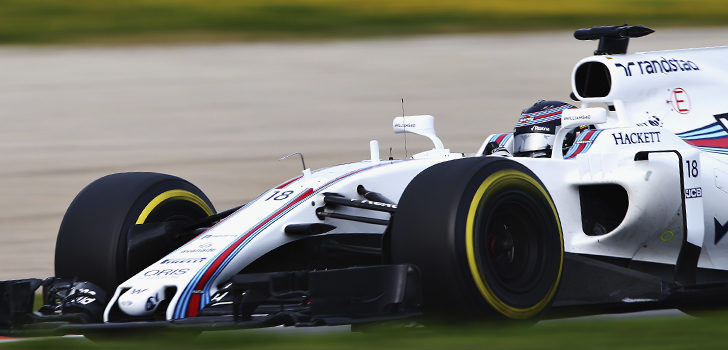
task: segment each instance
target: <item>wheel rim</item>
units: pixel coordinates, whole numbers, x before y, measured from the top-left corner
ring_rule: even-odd
[[[561,274],[563,258],[563,246],[558,215],[548,194],[539,182],[525,173],[512,169],[497,171],[487,177],[476,191],[469,210],[466,225],[466,251],[471,274],[480,293],[493,308],[506,317],[521,319],[533,317],[549,305],[557,289]]]
[[[484,205],[480,211],[484,213],[476,218],[475,227],[477,233],[475,240],[477,259],[490,273],[496,280],[491,286],[495,289],[496,294],[513,293],[523,294],[534,288],[543,272],[543,262],[546,248],[542,238],[544,234],[537,223],[543,220],[530,220],[537,215],[533,207],[523,193],[509,193],[498,199],[492,205]]]

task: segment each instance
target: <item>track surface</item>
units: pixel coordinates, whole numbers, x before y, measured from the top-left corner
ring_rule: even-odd
[[[489,133],[511,130],[521,109],[541,98],[568,100],[572,65],[595,50],[596,42],[576,42],[568,31],[551,33],[448,36],[345,42],[116,47],[64,47],[0,48],[0,191],[4,199],[0,205],[0,279],[52,276],[55,236],[64,211],[77,192],[93,180],[110,172],[155,171],[176,174],[200,186],[220,210],[240,204],[301,171],[298,160],[277,161],[282,155],[302,151],[310,168],[368,158],[368,140],[379,139],[383,158],[392,146],[394,157],[404,157],[403,136],[391,134],[391,119],[402,113],[400,99],[405,98],[405,114],[435,114],[438,134],[451,151],[474,152]],[[727,45],[728,29],[702,30],[661,30],[646,38],[633,40],[629,51]],[[430,146],[411,134],[407,139],[409,155]]]

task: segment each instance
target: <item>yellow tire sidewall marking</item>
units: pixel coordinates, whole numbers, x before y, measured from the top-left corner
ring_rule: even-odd
[[[466,253],[471,274],[480,293],[493,308],[504,316],[515,319],[525,319],[535,316],[547,306],[555,294],[559,284],[562,272],[564,251],[563,244],[563,235],[558,214],[554,204],[547,192],[540,183],[530,176],[520,171],[513,169],[506,169],[495,172],[486,178],[476,191],[469,208],[466,223]],[[540,193],[549,204],[555,219],[560,239],[560,252],[558,273],[555,281],[544,298],[532,306],[521,308],[509,305],[500,299],[483,279],[476,258],[474,242],[474,226],[476,215],[481,202],[488,200],[492,193],[504,187],[513,186],[525,186]]]
[[[186,190],[176,189],[166,191],[158,195],[147,204],[137,219],[135,224],[144,224],[148,217],[158,206],[167,201],[182,200],[193,203],[205,211],[208,216],[213,215],[213,211],[207,203],[201,198],[195,194]]]

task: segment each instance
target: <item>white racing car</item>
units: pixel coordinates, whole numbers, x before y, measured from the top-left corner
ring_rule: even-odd
[[[421,134],[434,142],[434,149],[403,159],[382,159],[376,141],[371,141],[369,160],[316,170],[304,169],[301,175],[277,185],[246,205],[218,213],[200,189],[177,177],[154,173],[121,173],[103,177],[82,190],[68,208],[57,237],[54,278],[0,282],[0,335],[91,334],[120,329],[220,329],[288,325],[305,326],[347,324],[421,316],[455,319],[533,319],[578,313],[611,312],[673,307],[689,310],[721,304],[728,289],[728,212],[724,208],[728,195],[728,102],[722,95],[728,86],[728,48],[708,48],[626,54],[628,40],[653,32],[643,26],[612,26],[577,30],[576,39],[600,41],[596,54],[577,63],[572,74],[572,98],[582,105],[578,108],[560,101],[540,101],[523,111],[513,133],[490,135],[475,154],[453,153],[436,137],[431,116],[395,117],[394,132]],[[44,307],[32,310],[34,291],[43,285]]]

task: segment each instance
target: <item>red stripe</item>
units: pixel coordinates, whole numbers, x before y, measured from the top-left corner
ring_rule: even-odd
[[[505,138],[506,134],[501,134],[496,140],[495,142],[499,144],[500,144],[503,139]]]
[[[557,114],[561,114],[563,111],[564,110],[560,110],[555,112],[547,114],[534,117],[532,118],[537,119],[539,119],[552,116]],[[570,107],[569,109],[571,109]]]
[[[581,143],[579,143],[577,148],[573,154],[566,159],[571,159],[582,152],[589,142],[587,141],[594,141],[590,139],[596,131],[597,130],[591,130],[586,133],[586,134],[582,140]]]
[[[551,116],[562,113],[563,111],[564,110],[560,110],[555,112],[543,115],[533,117],[534,120],[543,118]],[[572,109],[577,107],[569,107],[571,108],[566,108],[568,109]],[[531,114],[526,114],[526,116],[531,116]]]
[[[199,310],[201,294],[193,292],[195,290],[202,290],[207,282],[222,263],[235,249],[238,246],[254,232],[283,212],[294,205],[303,200],[314,192],[312,188],[309,188],[292,202],[280,209],[253,228],[226,249],[213,263],[195,286],[188,305],[187,316],[192,317],[196,316]]]
[[[198,314],[200,307],[201,298],[201,294],[199,293],[194,293],[194,290],[193,293],[190,297],[190,299],[188,305],[188,309],[187,316],[190,317],[196,316]]]
[[[300,175],[296,177],[291,179],[276,187],[274,188],[277,189],[281,189],[287,186],[293,182],[301,178],[303,176],[301,175]]]
[[[580,143],[574,153],[570,156],[569,157],[568,159],[574,158],[577,155],[581,153],[586,146],[586,143]]]
[[[720,138],[718,139],[696,140],[686,140],[686,142],[690,144],[695,146],[714,147],[728,147],[728,138]]]
[[[315,192],[312,188],[310,188],[293,201],[281,209],[251,230],[229,247],[215,260],[195,286],[194,290],[202,290],[207,282],[222,263],[232,252],[239,245],[251,234],[281,213]],[[201,293],[192,293],[188,304],[187,317],[193,317],[197,315],[200,309],[201,297]],[[319,188],[319,190],[329,185],[342,179],[385,164],[380,164],[355,171],[330,181]],[[299,176],[283,184],[276,188],[276,190],[302,177],[303,176]]]
[[[534,117],[534,119],[540,119],[555,115],[561,113],[561,111],[556,111],[558,112],[555,112],[539,116]]]

